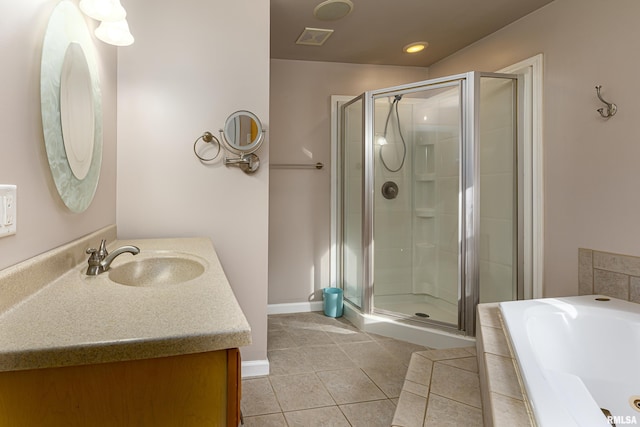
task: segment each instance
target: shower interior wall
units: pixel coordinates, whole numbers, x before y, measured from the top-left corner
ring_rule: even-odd
[[[387,133],[388,145],[375,145],[375,162],[374,231],[375,255],[374,276],[375,280],[374,299],[375,308],[412,316],[416,312],[432,312],[434,306],[438,308],[437,320],[453,323],[457,323],[458,301],[458,232],[459,144],[460,122],[459,93],[456,89],[432,92],[429,98],[405,97],[398,105],[400,124],[407,148],[407,156],[403,167],[397,172],[391,172],[379,161],[381,149],[387,165],[394,171],[401,164],[402,144],[397,128],[397,117],[393,111]],[[394,108],[386,97],[376,100],[374,123],[376,135],[382,135],[390,108]],[[384,199],[380,190],[386,181],[394,181],[399,187],[397,199]]]
[[[404,165],[398,172],[392,172],[380,163],[380,149],[390,169],[396,170],[402,160],[402,144],[397,128],[397,117],[393,111],[386,134],[387,145],[375,144],[374,225],[375,260],[374,265],[374,308],[410,316],[418,312],[426,312],[436,320],[456,324],[458,311],[459,253],[460,106],[460,95],[458,89],[445,89],[430,93],[429,98],[405,97],[398,105],[399,121],[408,151]],[[514,223],[515,169],[513,87],[512,82],[499,79],[482,79],[479,160],[480,164],[480,243],[479,254],[481,302],[506,301],[517,298],[514,242],[516,234]],[[383,134],[393,97],[376,99],[374,114],[374,140]],[[399,189],[396,199],[386,199],[380,190],[386,181],[395,181]]]

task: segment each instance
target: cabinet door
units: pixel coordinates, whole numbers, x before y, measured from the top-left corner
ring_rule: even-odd
[[[41,427],[102,427],[125,426],[148,427],[238,427],[240,411],[240,374],[239,351],[235,349],[151,359],[78,366],[40,369],[0,373],[0,426]]]
[[[227,376],[227,427],[237,427],[240,423],[241,415],[240,411],[241,395],[241,358],[240,351],[236,348],[227,350]]]

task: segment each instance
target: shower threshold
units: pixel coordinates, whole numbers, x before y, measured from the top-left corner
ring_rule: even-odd
[[[475,345],[475,338],[464,336],[456,331],[443,329],[444,325],[440,326],[435,322],[428,323],[423,320],[409,321],[406,318],[379,312],[371,314],[362,314],[357,307],[345,302],[344,307],[344,316],[356,326],[363,331],[406,341],[434,349],[460,347],[466,347]]]

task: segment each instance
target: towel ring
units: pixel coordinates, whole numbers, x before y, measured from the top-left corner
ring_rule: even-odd
[[[199,160],[206,162],[212,161],[216,159],[220,153],[220,143],[218,139],[210,132],[206,131],[199,137],[195,140],[193,148],[194,153]],[[196,149],[197,143],[202,139],[206,143],[215,143],[217,150],[214,156],[210,158],[206,158],[199,155]]]

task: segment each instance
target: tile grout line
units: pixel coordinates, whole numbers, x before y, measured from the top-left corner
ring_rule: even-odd
[[[477,409],[481,410],[482,408],[481,407],[477,407],[473,405],[466,403],[450,397],[444,396],[440,394],[436,393],[431,393],[431,392],[428,394],[433,394],[442,398],[445,399],[461,404],[470,408]],[[517,400],[512,397],[510,398],[516,400]],[[502,393],[498,393],[496,394],[500,394]],[[507,396],[505,397],[509,397],[511,396]]]
[[[388,358],[397,362],[399,366],[408,369],[408,363],[404,362],[406,352],[400,351],[393,352],[378,340],[363,331],[352,329],[351,325],[347,323],[336,325],[342,329],[361,334],[362,340],[358,336],[355,341],[345,340],[327,330],[331,325],[321,322],[317,324],[324,333],[323,343],[316,344],[301,338],[291,331],[291,326],[284,323],[272,322],[272,331],[285,338],[283,347],[273,347],[268,349],[268,353],[279,354],[281,350],[289,350],[305,358],[308,356],[306,348],[316,346],[332,346],[347,360],[354,366],[341,366],[334,369],[322,369],[318,370],[311,360],[307,359],[309,366],[309,372],[286,373],[279,375],[266,375],[271,393],[274,397],[279,411],[267,414],[253,414],[252,417],[281,414],[286,425],[290,425],[285,415],[294,412],[301,412],[316,409],[337,407],[349,426],[355,425],[349,419],[345,410],[348,406],[377,402],[393,407],[397,407],[393,399],[398,401],[399,397],[392,397],[384,391],[380,385],[387,382],[382,378],[377,383],[365,370],[368,366],[367,364],[361,365],[353,355],[359,354],[352,352],[357,345],[371,345],[379,351],[382,359]],[[273,378],[278,377],[303,374],[310,375],[322,384],[322,388],[331,398],[334,404],[323,405],[318,407],[298,409],[284,412],[280,397],[276,392],[272,382]],[[349,401],[339,404],[319,374],[324,372],[348,369],[358,369],[359,373],[371,383],[380,394],[380,398],[372,398],[355,401]],[[314,319],[309,318],[308,320],[300,320],[301,324],[305,322],[314,323]],[[303,335],[306,326],[299,327]],[[351,346],[351,355],[345,350]],[[425,351],[430,348],[420,347]],[[392,337],[387,341],[394,341]]]
[[[425,426],[427,421],[427,415],[429,404],[430,398],[432,393],[431,390],[432,380],[436,362],[432,362],[432,364],[429,376],[427,388],[427,395],[426,399],[425,410],[423,416],[423,426]]]
[[[273,394],[280,409],[280,413],[284,413],[283,409],[277,394],[272,384],[270,376],[265,377],[267,378],[269,385]]]

